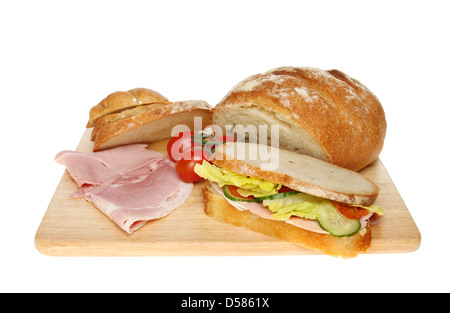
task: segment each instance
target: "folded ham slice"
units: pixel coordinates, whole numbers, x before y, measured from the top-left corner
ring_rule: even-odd
[[[160,153],[146,149],[146,145],[142,144],[134,144],[132,145],[127,145],[116,148],[93,153],[85,153],[67,150],[62,151],[55,156],[55,160],[66,167],[69,173],[80,188],[83,184],[93,185],[101,185],[109,183],[132,171],[144,166],[150,162],[154,162],[161,159],[167,159],[167,157]]]
[[[194,184],[181,181],[176,172],[174,164],[169,158],[160,153],[146,149],[146,145],[134,144],[119,147],[99,152],[85,153],[65,150],[56,155],[55,160],[66,167],[70,175],[80,188],[70,196],[74,198],[83,197],[88,201],[92,203],[122,229],[129,234],[143,226],[147,221],[164,217],[181,205],[189,198]]]

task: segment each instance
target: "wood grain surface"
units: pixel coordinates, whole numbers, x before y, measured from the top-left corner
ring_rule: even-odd
[[[241,228],[219,222],[210,218],[203,213],[204,203],[201,191],[202,182],[196,183],[188,201],[165,218],[149,222],[131,235],[124,232],[92,204],[83,199],[70,199],[69,195],[78,189],[66,170],[65,171],[38,229],[35,238],[35,246],[42,254],[54,256],[172,256],[195,255],[313,255],[321,253],[310,250]],[[379,185],[380,193],[375,204],[381,205],[385,210],[386,215],[382,223],[372,227],[372,244],[367,254],[412,252],[419,248],[421,240],[420,232],[380,159],[359,172]],[[89,141],[91,129],[87,129],[84,134],[76,151],[92,152],[93,143]],[[149,144],[149,149],[165,153],[167,140]]]

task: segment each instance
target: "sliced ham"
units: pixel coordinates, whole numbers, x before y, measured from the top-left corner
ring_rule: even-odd
[[[80,188],[83,184],[92,185],[101,185],[109,183],[126,174],[141,167],[150,162],[154,162],[161,159],[167,159],[167,157],[160,153],[146,149],[146,145],[142,144],[133,144],[93,153],[85,153],[67,150],[62,151],[55,156],[55,160],[66,167],[69,173]]]
[[[69,173],[80,188],[71,197],[84,197],[88,201],[92,203],[122,229],[130,234],[140,228],[148,221],[165,217],[187,200],[192,192],[193,184],[181,181],[176,173],[174,163],[161,153],[146,149],[145,145],[136,144],[124,146],[99,152],[89,153],[84,153],[72,151],[62,151],[55,158],[58,163],[65,165]]]

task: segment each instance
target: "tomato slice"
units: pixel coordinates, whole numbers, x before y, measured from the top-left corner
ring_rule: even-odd
[[[232,185],[228,185],[228,188],[231,194],[236,197],[238,198],[247,199],[254,199],[254,197],[255,196],[251,195],[247,197],[242,196],[237,190],[240,189],[237,187]]]
[[[282,186],[278,191],[278,193],[283,193],[292,191],[294,190],[290,188],[285,186]]]
[[[369,214],[370,212],[366,209],[358,207],[352,206],[348,206],[338,202],[332,201],[333,205],[339,210],[341,214],[350,219],[359,219]]]

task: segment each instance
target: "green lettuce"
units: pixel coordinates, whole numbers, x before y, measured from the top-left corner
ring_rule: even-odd
[[[385,215],[384,210],[381,206],[375,205],[366,206],[358,205],[350,205],[348,206],[353,206],[362,208],[366,209],[371,212],[375,213],[381,216]]]
[[[282,185],[255,178],[250,177],[219,168],[204,160],[201,164],[196,164],[194,168],[195,173],[201,177],[208,180],[219,184],[220,188],[226,185],[232,185],[238,187],[238,193],[245,197],[252,195],[256,197],[263,197],[275,194],[277,194]]]
[[[320,207],[324,201],[329,201],[314,196],[303,193],[300,193],[292,195],[279,199],[267,200],[263,200],[262,205],[268,207],[271,212],[273,212],[272,217],[279,220],[286,220],[293,216],[309,219],[315,219],[317,218]]]
[[[316,219],[318,213],[322,206],[327,206],[331,205],[334,206],[330,200],[325,199],[302,193],[291,195],[281,199],[265,200],[261,203],[273,212],[272,217],[275,219],[286,220],[293,216],[310,219]],[[356,205],[351,205],[354,206],[364,208],[380,215],[384,215],[384,211],[382,207],[377,205],[366,206]]]

